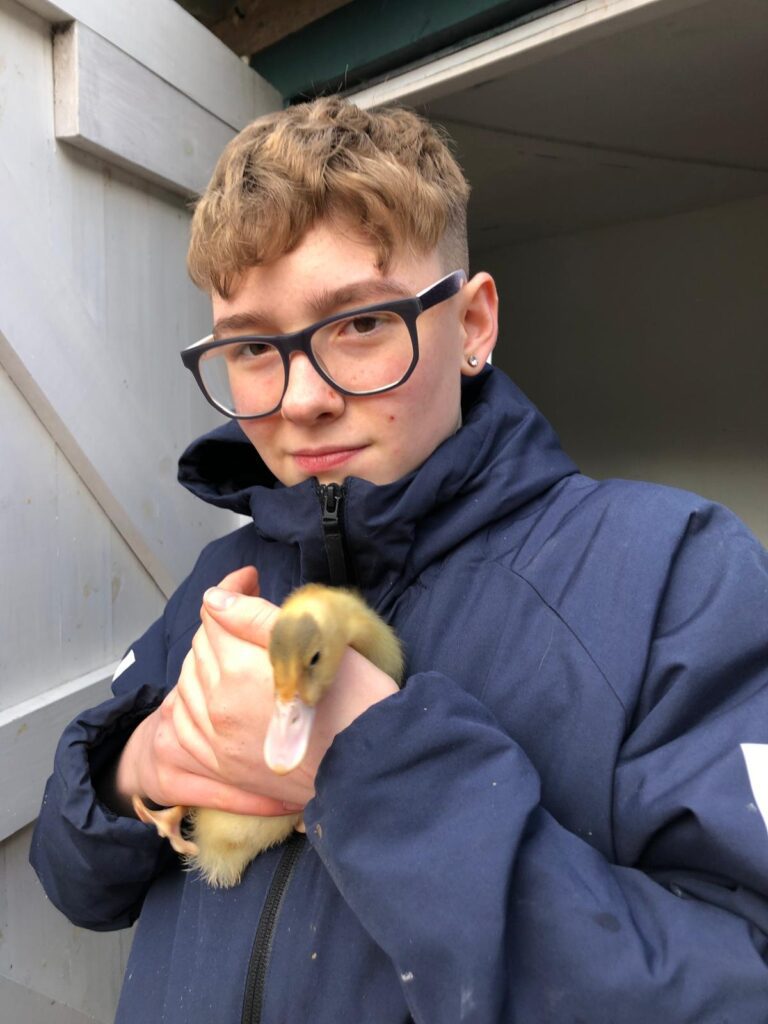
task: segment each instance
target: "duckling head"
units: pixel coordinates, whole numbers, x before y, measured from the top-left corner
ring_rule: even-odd
[[[264,754],[267,765],[278,774],[284,774],[294,769],[301,762],[308,746],[316,705],[334,678],[344,647],[343,640],[336,644],[314,615],[307,612],[299,614],[284,614],[279,617],[273,630],[269,647],[269,654],[273,669],[275,688],[275,705],[265,741]]]

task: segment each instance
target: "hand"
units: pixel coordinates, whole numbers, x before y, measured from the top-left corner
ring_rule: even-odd
[[[347,650],[334,685],[318,707],[309,749],[302,764],[287,776],[275,776],[263,762],[263,743],[273,704],[272,672],[266,649],[278,609],[258,596],[258,578],[253,567],[229,575],[217,590],[207,592],[201,615],[202,621],[175,688],[158,711],[137,729],[132,762],[141,782],[119,781],[119,788],[126,793],[126,785],[160,803],[212,806],[238,813],[275,814],[303,807],[313,794],[315,773],[334,736],[374,703],[398,690],[392,680],[355,651]]]
[[[299,766],[287,775],[276,775],[265,766],[263,754],[264,740],[274,704],[273,672],[267,654],[270,634],[280,610],[257,596],[222,591],[207,591],[202,614],[204,637],[199,635],[195,650],[200,671],[189,679],[189,686],[179,686],[179,700],[183,698],[190,717],[211,745],[206,751],[201,745],[200,757],[210,755],[214,733],[220,741],[216,764],[229,779],[246,789],[304,805],[314,794],[314,781],[318,767],[335,736],[371,705],[398,690],[393,680],[354,650],[347,649],[333,685],[318,706],[307,753]],[[254,686],[261,687],[258,699],[254,699]],[[265,699],[263,683],[269,684]]]
[[[283,802],[239,787],[220,767],[217,737],[206,705],[205,686],[198,673],[198,657],[205,661],[206,631],[201,627],[193,640],[193,646],[184,663],[178,684],[159,708],[139,725],[126,744],[117,767],[115,782],[117,793],[122,796],[125,812],[129,813],[131,794],[140,794],[162,805],[207,806],[244,814],[275,815],[300,809],[302,805],[287,805]],[[229,574],[219,587],[252,595],[258,594],[258,575],[251,567]],[[249,704],[258,705],[257,679],[248,688]],[[260,602],[271,616],[276,610],[266,602]],[[271,702],[271,671],[268,697]],[[206,664],[213,665],[209,654]],[[262,649],[262,660],[267,656]]]

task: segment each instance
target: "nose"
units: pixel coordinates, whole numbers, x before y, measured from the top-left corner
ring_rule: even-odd
[[[284,418],[295,422],[310,423],[322,418],[335,418],[343,413],[345,406],[344,397],[323,380],[304,353],[297,352],[290,356],[288,384],[282,403],[281,412]]]

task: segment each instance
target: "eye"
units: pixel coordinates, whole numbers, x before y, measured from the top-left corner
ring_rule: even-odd
[[[355,318],[349,322],[354,332],[360,334],[367,334],[372,332],[380,322],[380,317],[369,315]]]
[[[318,651],[314,653],[309,662],[309,667],[313,667],[317,665],[319,661],[322,653]]]
[[[235,352],[236,357],[252,358],[266,355],[275,350],[270,345],[258,342],[250,342],[238,346]]]
[[[335,322],[335,332],[337,339],[352,340],[368,337],[379,332],[386,323],[386,317],[380,313],[370,313]]]
[[[214,352],[224,356],[229,365],[245,362],[262,361],[267,357],[277,352],[272,345],[255,340],[251,341],[236,342],[219,350],[213,350]]]

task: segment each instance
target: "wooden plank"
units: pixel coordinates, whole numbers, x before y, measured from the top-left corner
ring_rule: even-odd
[[[72,926],[46,899],[27,861],[30,827],[18,827],[35,816],[60,730],[82,707],[103,699],[115,654],[155,615],[161,602],[150,578],[158,567],[167,592],[187,570],[201,545],[226,525],[227,520],[184,493],[173,480],[178,450],[211,420],[178,360],[177,349],[206,330],[211,312],[184,274],[188,212],[179,197],[54,139],[51,24],[12,0],[0,0],[0,175],[1,183],[0,362],[9,367],[16,389],[0,371],[0,460],[4,482],[0,489],[0,574],[6,596],[0,602],[0,707],[4,708],[0,733],[0,835],[11,835],[0,844],[0,979],[0,1020],[5,1024],[105,1024],[113,1020],[130,934],[90,934]],[[134,23],[150,36],[158,28],[153,14],[176,5],[97,0],[105,14],[130,8]],[[199,86],[216,62],[206,60],[205,47],[196,55]],[[146,573],[116,533],[117,527],[143,557]],[[33,701],[34,693],[64,680],[75,680]],[[186,55],[162,36],[156,42],[176,57]],[[201,35],[236,65],[237,60],[202,30]],[[26,665],[13,658],[21,649]]]
[[[249,56],[299,30],[339,8],[348,5],[352,0],[296,0],[288,5],[282,0],[242,0],[228,17],[216,19],[204,19],[211,31],[237,54]]]
[[[0,431],[2,435],[0,486],[0,623],[0,712],[119,657],[161,612],[165,602],[162,595],[12,382],[0,367]]]
[[[623,30],[631,24],[638,24],[681,9],[702,4],[707,0],[581,0],[533,19],[501,33],[398,74],[388,75],[385,80],[363,88],[350,90],[349,97],[365,108],[392,103],[424,103],[480,83],[500,78],[529,62],[548,60],[591,39]]]
[[[424,0],[416,5],[410,0],[387,0],[387,3],[358,3],[334,12],[252,55],[251,65],[287,97],[321,95],[350,88],[364,82],[394,73],[401,68],[434,59],[435,52],[467,45],[467,40],[498,32],[521,19],[537,16],[533,13],[547,4],[547,0]]]
[[[11,0],[0,0],[0,58],[8,69],[0,130],[0,176],[5,200],[0,205],[0,234],[6,255],[0,280],[0,364],[151,578],[166,595],[185,576],[201,546],[233,525],[234,519],[193,499],[174,481],[178,452],[194,437],[221,420],[205,404],[178,358],[178,349],[210,327],[210,305],[186,277],[184,262],[189,215],[179,198],[106,166],[94,156],[52,144],[53,102],[51,46],[47,25]],[[109,649],[92,649],[86,663],[48,676],[48,686],[108,660],[121,647],[121,637],[113,633]],[[69,521],[70,534],[60,538],[78,550],[93,542],[92,513]],[[3,407],[7,430],[18,430],[19,422]],[[50,487],[50,516],[57,515],[58,493]],[[39,435],[27,433],[19,445],[39,446]],[[124,582],[134,586],[139,573],[130,568]],[[66,587],[55,588],[62,601],[72,597]],[[118,633],[128,627],[122,608]],[[119,553],[119,564],[127,566],[126,552]],[[93,561],[73,554],[84,567]],[[56,528],[45,531],[50,543]]]
[[[227,525],[219,515],[217,527],[212,527],[215,515],[203,509],[190,516],[189,497],[168,473],[161,481],[146,471],[150,452],[154,464],[175,465],[177,454],[165,424],[148,410],[144,396],[124,387],[97,325],[83,305],[66,263],[50,244],[45,214],[21,193],[5,164],[0,162],[0,188],[7,201],[0,205],[0,234],[6,251],[14,254],[0,275],[0,363],[35,411],[65,455],[162,591],[168,596],[189,569],[191,554]],[[119,416],[114,407],[119,394]]]
[[[256,116],[281,108],[282,99],[278,92],[173,0],[17,0],[52,24],[63,24],[75,20],[96,32],[237,131]]]
[[[27,827],[0,844],[0,1003],[0,1021],[6,1024],[111,1024],[114,1020],[123,975],[133,936],[133,929],[109,933],[88,931],[74,926],[48,901],[29,863],[29,852],[32,830]],[[11,984],[24,991],[12,991]]]
[[[54,42],[55,124],[56,138],[91,152],[188,197],[200,193],[206,185],[219,154],[235,133],[230,127],[82,24],[73,23],[56,34]]]
[[[486,252],[533,238],[558,235],[625,221],[659,217],[710,205],[726,196],[738,200],[768,193],[768,172],[629,151],[586,142],[573,142],[528,135],[499,127],[450,118],[451,97],[430,106],[430,114],[451,134],[461,166],[472,184],[470,248]],[[505,203],[499,203],[499,181],[507,183]],[[476,103],[480,88],[470,93]]]
[[[83,709],[97,705],[109,696],[109,685],[117,662],[61,685],[41,695],[16,705],[0,713],[0,777],[4,781],[0,793],[0,842],[33,820],[38,815],[44,784],[51,771],[54,751],[64,727]]]

